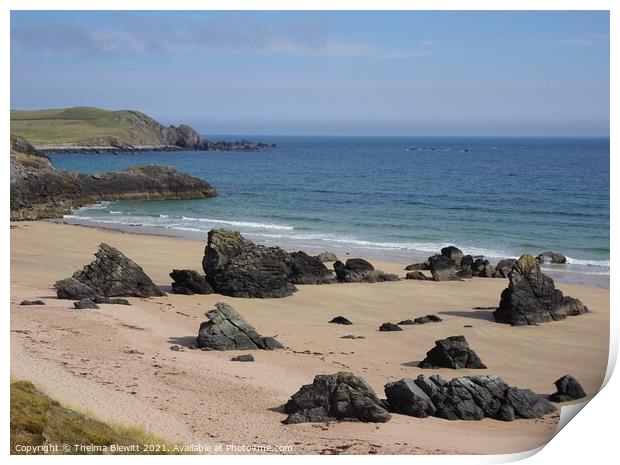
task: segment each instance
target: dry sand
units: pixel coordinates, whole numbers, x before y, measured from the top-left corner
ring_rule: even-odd
[[[538,420],[519,420],[507,423],[487,419],[469,422],[396,415],[386,424],[343,423],[283,425],[283,405],[302,384],[310,383],[316,374],[349,370],[364,377],[381,397],[384,383],[404,377],[438,373],[447,378],[484,373],[498,375],[512,385],[548,394],[554,391],[553,381],[567,373],[574,375],[592,395],[599,389],[606,370],[609,332],[609,289],[565,284],[558,285],[567,294],[581,299],[593,313],[538,326],[516,327],[491,322],[491,310],[472,309],[496,305],[507,280],[478,278],[461,282],[433,282],[407,281],[372,284],[341,284],[302,287],[291,297],[280,299],[243,299],[212,295],[177,295],[148,299],[130,298],[132,306],[101,305],[99,310],[73,310],[72,301],[56,299],[52,284],[90,262],[101,241],[116,247],[139,264],[152,279],[167,291],[172,268],[200,269],[205,243],[177,238],[139,235],[45,222],[15,223],[11,231],[11,373],[14,378],[31,380],[50,395],[73,406],[87,409],[101,418],[141,426],[172,441],[197,444],[270,445],[292,445],[291,453],[372,453],[387,454],[454,453],[475,454],[520,452],[541,446],[554,434],[559,412]],[[231,303],[262,335],[275,335],[287,348],[281,351],[254,351],[255,363],[230,362],[230,358],[243,352],[171,351],[171,345],[191,346],[206,312],[218,301]],[[460,334],[464,334],[489,370],[421,370],[416,366],[437,339]],[[378,332],[380,323],[417,317],[431,312],[445,319],[441,323],[404,327],[404,332]],[[404,275],[403,264],[373,261],[378,268]],[[336,315],[344,315],[355,323],[352,327],[326,323]],[[46,306],[18,306],[21,299],[43,299]],[[345,334],[362,335],[365,339],[340,339]]]

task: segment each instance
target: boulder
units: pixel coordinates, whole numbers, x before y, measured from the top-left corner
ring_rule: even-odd
[[[111,297],[124,296],[147,297],[165,295],[144,272],[143,269],[116,249],[102,242],[95,254],[96,259],[81,270],[73,274],[72,278],[65,279],[55,283],[58,297],[63,298],[78,299],[87,298],[92,299],[96,296]]]
[[[391,412],[422,418],[432,416],[435,412],[435,408],[430,398],[420,387],[416,385],[413,379],[406,378],[398,381],[389,383],[385,385],[384,389]]]
[[[554,402],[564,402],[571,401],[583,398],[587,395],[578,381],[570,375],[565,375],[555,381],[555,385],[558,391],[550,395],[549,399]]]
[[[555,288],[553,279],[541,272],[539,264],[530,254],[524,254],[514,265],[509,275],[509,286],[502,292],[499,307],[494,313],[495,321],[502,323],[507,323],[513,325],[529,325],[552,321],[562,320],[568,315],[577,315],[589,312],[588,308],[577,299],[564,296],[561,291]]]
[[[324,252],[319,254],[316,258],[317,258],[322,262],[333,262],[338,261],[338,259],[336,255],[330,252]]]
[[[345,325],[352,325],[353,323],[349,320],[343,316],[339,316],[335,317],[331,320],[328,322],[331,323]]]
[[[449,246],[441,249],[441,255],[450,259],[456,268],[460,268],[461,264],[461,261],[464,256],[464,254],[461,250],[454,246]]]
[[[292,258],[291,271],[289,276],[290,280],[293,284],[321,284],[333,282],[334,278],[331,272],[325,266],[319,258],[311,256],[302,251],[290,253]]]
[[[252,354],[245,354],[237,356],[231,358],[231,361],[246,362],[254,362],[255,360]]]
[[[418,280],[433,280],[433,278],[427,276],[423,273],[420,271],[411,271],[407,273],[406,274],[405,279]]]
[[[518,259],[502,259],[496,264],[494,273],[492,277],[497,278],[508,278],[509,274],[517,260]]]
[[[427,262],[417,263],[409,265],[405,267],[405,270],[410,271],[419,271],[430,270],[430,265],[428,261]]]
[[[285,406],[285,411],[289,416],[284,420],[284,424],[290,424],[306,422],[324,422],[332,420],[372,422],[387,422],[391,417],[384,405],[369,385],[361,378],[349,372],[341,372],[331,375],[316,375],[312,384],[302,386],[299,391],[293,394]]]
[[[379,331],[402,331],[402,328],[401,328],[396,324],[389,322],[385,322],[387,323],[383,323],[379,328]]]
[[[474,258],[470,255],[466,255],[462,257],[460,265],[460,271],[458,271],[458,277],[469,278],[473,276],[473,266],[475,262]]]
[[[45,305],[45,302],[41,300],[24,300],[20,302],[21,307],[22,306],[43,305]]]
[[[181,270],[175,269],[168,275],[173,279],[172,288],[173,293],[190,295],[195,294],[209,294],[213,293],[213,289],[204,276],[193,270]]]
[[[418,317],[412,320],[410,319],[404,320],[398,323],[400,325],[417,325],[431,323],[439,322],[444,321],[440,317],[435,315],[429,314],[429,315]]]
[[[208,241],[202,263],[207,279],[214,291],[221,294],[235,297],[258,298],[276,298],[288,296],[295,292],[296,288],[290,281],[289,277],[293,260],[290,254],[277,247],[267,247],[255,244],[242,236],[239,232],[221,229],[215,229],[208,232]]]
[[[511,421],[518,418],[539,418],[557,409],[544,398],[527,389],[522,389],[510,386],[500,378],[495,376],[484,375],[455,378],[448,382],[439,375],[428,377],[421,375],[414,382],[429,398],[435,410],[434,416],[450,420],[479,420],[486,417],[504,421]]]
[[[566,256],[557,252],[547,251],[540,254],[535,259],[540,263],[564,264],[568,262]]]
[[[457,272],[454,262],[448,257],[443,255],[436,255],[432,257],[429,257],[430,269],[434,281],[445,281],[456,280],[460,279]]]
[[[86,298],[85,298],[73,303],[76,309],[99,309],[99,307],[93,300]]]
[[[444,368],[459,369],[463,368],[486,369],[486,367],[475,352],[469,346],[468,342],[464,336],[453,336],[435,341],[435,347],[426,353],[426,357],[419,365],[420,368]]]
[[[209,350],[238,350],[261,349],[269,350],[284,348],[274,337],[264,337],[259,335],[254,328],[247,323],[240,314],[229,305],[225,303],[215,303],[215,309],[208,311],[205,315],[210,319],[200,325],[199,332],[196,341],[197,347]]]
[[[397,275],[386,273],[380,270],[376,270],[372,264],[365,260],[360,258],[353,258],[347,260],[345,264],[340,261],[336,261],[333,266],[335,271],[338,282],[345,283],[369,283],[389,281],[399,281],[400,279]]]

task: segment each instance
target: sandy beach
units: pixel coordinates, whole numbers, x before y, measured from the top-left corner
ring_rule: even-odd
[[[148,299],[130,298],[131,306],[101,305],[99,310],[74,310],[72,301],[56,299],[52,283],[68,276],[91,261],[100,242],[111,244],[137,263],[165,292],[170,290],[169,272],[174,268],[200,269],[206,241],[135,234],[47,222],[18,222],[11,228],[11,375],[16,379],[29,380],[59,401],[90,411],[100,418],[141,426],[171,441],[189,444],[260,445],[291,446],[285,453],[472,454],[507,453],[529,450],[545,444],[555,431],[560,411],[537,420],[518,420],[506,423],[489,419],[468,422],[394,415],[388,423],[342,423],[283,425],[283,404],[304,384],[310,383],[315,375],[346,370],[362,376],[382,398],[384,383],[408,377],[438,373],[447,378],[481,373],[501,376],[509,384],[547,394],[554,392],[553,381],[570,372],[591,396],[598,390],[605,374],[609,341],[609,288],[559,283],[558,287],[566,294],[581,299],[592,313],[538,326],[514,327],[492,322],[492,311],[473,308],[496,306],[508,280],[476,278],[460,282],[404,281],[372,284],[339,284],[300,287],[293,296],[280,299],[246,299],[212,295],[173,295]],[[243,352],[209,352],[190,349],[205,314],[217,301],[232,304],[262,335],[274,335],[286,346],[282,351],[254,351],[255,363],[231,363],[230,358]],[[489,369],[485,370],[422,370],[416,366],[437,339],[464,334]],[[443,317],[442,323],[405,327],[402,332],[379,333],[378,325],[433,313]],[[404,276],[404,263],[372,261],[376,268]],[[353,326],[327,324],[337,314],[351,319]],[[19,306],[22,299],[43,299],[46,306]],[[340,339],[345,334],[360,335],[366,339]],[[184,347],[184,351],[170,351],[172,344]]]

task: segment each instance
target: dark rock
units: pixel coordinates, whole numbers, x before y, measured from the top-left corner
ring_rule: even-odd
[[[583,398],[587,395],[578,381],[570,375],[565,375],[554,382],[558,391],[550,395],[549,399],[554,402],[564,402],[571,401]]]
[[[290,282],[289,277],[293,260],[290,254],[277,247],[268,247],[257,245],[243,237],[239,232],[221,229],[215,229],[208,232],[208,241],[202,263],[208,281],[217,293],[234,297],[259,298],[283,297],[291,295],[297,288]]]
[[[246,362],[254,362],[255,360],[252,354],[246,354],[237,356],[231,358],[231,361]]]
[[[430,265],[428,261],[427,262],[419,263],[412,264],[405,267],[405,270],[410,271],[419,271],[430,270]]]
[[[171,347],[170,345],[170,350],[173,351],[178,351],[176,352],[184,351],[182,347],[178,345],[172,345]]]
[[[258,334],[255,329],[246,322],[240,314],[229,305],[224,303],[216,303],[214,309],[207,312],[206,315],[209,320],[201,324],[196,341],[197,347],[209,350],[221,350],[278,349],[283,347],[277,340],[272,337],[263,337]]]
[[[399,322],[398,325],[415,325],[416,323],[411,319],[407,319]]]
[[[292,283],[295,284],[322,284],[335,281],[331,273],[319,258],[311,256],[302,251],[290,253],[292,258],[291,271],[289,276]]]
[[[343,316],[338,316],[329,321],[329,323],[332,323],[344,325],[352,325],[353,323],[349,320]]]
[[[317,258],[322,262],[333,262],[338,261],[338,259],[336,255],[330,252],[324,252],[315,257]]]
[[[363,336],[358,336],[352,335],[348,334],[350,335],[346,335],[339,337],[342,339],[365,339],[365,337]]]
[[[312,384],[302,386],[299,391],[292,396],[285,406],[285,411],[289,416],[284,420],[284,424],[290,424],[306,422],[324,422],[332,420],[372,422],[387,422],[391,417],[384,405],[372,389],[363,379],[349,372],[341,372],[331,375],[316,375]]]
[[[98,296],[96,296],[93,300],[95,303],[100,304],[126,305],[131,305],[129,301],[127,299],[121,298],[113,298]]]
[[[85,298],[73,303],[76,309],[99,309],[98,305],[93,301],[93,300]]]
[[[503,259],[499,261],[495,267],[495,271],[493,274],[493,278],[508,278],[509,274],[517,260],[515,259]]]
[[[106,244],[102,243],[95,255],[96,259],[81,270],[73,274],[72,278],[62,280],[55,283],[58,298],[86,298],[93,299],[97,296],[109,297],[122,296],[133,296],[140,297],[161,296],[165,295],[151,280],[144,272],[143,269],[116,249]]]
[[[425,275],[420,271],[411,271],[407,273],[406,274],[405,279],[418,280],[432,280],[434,279]]]
[[[457,276],[465,278],[469,278],[473,276],[473,267],[475,260],[471,255],[466,255],[462,257],[460,265],[460,270]]]
[[[383,323],[379,328],[379,331],[402,331],[402,328],[401,328],[396,324],[389,322],[385,322],[387,323]]]
[[[538,262],[531,255],[525,254],[515,263],[509,275],[510,285],[502,292],[499,307],[493,314],[497,322],[515,325],[528,325],[551,321],[563,320],[568,315],[577,315],[590,311],[579,300],[564,296],[561,291],[555,288],[553,279],[541,272]]]
[[[461,261],[464,256],[464,254],[461,250],[456,247],[452,246],[448,246],[441,249],[441,255],[448,258],[453,263],[456,268],[461,268]]]
[[[22,306],[43,305],[45,305],[45,302],[41,300],[24,300],[19,304]]]
[[[404,320],[398,323],[400,325],[416,325],[425,324],[433,322],[439,322],[443,321],[440,317],[435,315],[429,314],[429,315],[418,317],[413,320],[410,319]]]
[[[365,260],[358,258],[347,259],[346,264],[344,264],[340,261],[336,261],[333,266],[335,271],[338,282],[345,283],[369,283],[389,281],[397,281],[401,279],[397,276],[398,275],[386,273],[380,270],[375,270],[374,266]]]
[[[430,269],[432,276],[435,281],[444,281],[457,280],[459,279],[455,265],[455,263],[449,257],[442,255],[438,255],[431,257],[429,257]]]
[[[464,368],[485,369],[486,367],[474,351],[469,346],[468,342],[464,336],[452,336],[445,339],[435,341],[435,347],[426,353],[426,357],[419,365],[420,368],[446,368],[459,369]]]
[[[540,263],[564,264],[567,263],[567,258],[563,254],[551,251],[547,251],[540,254],[535,259]]]
[[[388,403],[391,412],[403,414],[416,417],[424,418],[431,416],[435,413],[435,408],[430,398],[420,387],[416,385],[413,379],[406,378],[399,381],[393,382],[386,384],[384,388]]]
[[[172,287],[173,293],[190,295],[193,294],[210,294],[214,292],[212,288],[204,276],[193,270],[180,270],[174,269],[169,275],[173,280]]]

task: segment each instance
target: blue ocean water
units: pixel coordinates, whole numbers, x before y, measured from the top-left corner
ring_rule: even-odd
[[[165,164],[209,181],[219,192],[218,198],[183,201],[118,202],[79,209],[68,218],[73,221],[117,227],[144,228],[205,239],[207,230],[218,227],[236,228],[256,242],[283,246],[288,249],[323,250],[408,261],[426,256],[451,243],[470,253],[495,259],[551,250],[562,252],[569,257],[569,268],[584,274],[609,274],[609,138],[480,138],[388,137],[274,137],[259,138],[278,147],[255,153],[207,152],[148,152],[119,154],[56,154],[51,157],[56,168],[95,173],[147,163]]]

